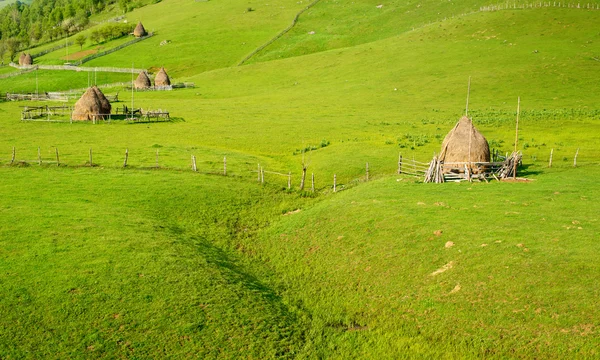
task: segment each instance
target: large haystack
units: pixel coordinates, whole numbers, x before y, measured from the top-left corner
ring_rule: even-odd
[[[23,61],[23,65],[33,65],[33,60],[30,54],[28,52],[25,56]]]
[[[448,172],[451,167],[463,168],[465,164],[453,164],[456,163],[463,163],[486,162],[490,162],[490,154],[488,142],[485,138],[473,125],[472,121],[465,116],[461,118],[452,130],[448,133],[443,142],[439,158],[445,165],[444,172]],[[473,173],[483,171],[483,167],[477,167],[474,165],[468,167],[473,169]]]
[[[166,86],[170,86],[171,84],[169,77],[166,72],[163,66],[160,70],[155,77],[155,86],[157,87]]]
[[[110,114],[111,106],[107,99],[97,87],[94,86],[89,88],[75,104],[72,116],[72,120],[93,120],[104,119],[106,115]]]
[[[19,66],[22,66],[25,58],[26,56],[26,54],[25,53],[21,53],[20,58],[19,56],[18,62]]]
[[[133,35],[136,37],[140,37],[148,35],[144,27],[141,22],[138,22],[133,32]]]
[[[92,88],[96,94],[102,106],[103,112],[100,114],[110,114],[112,108],[110,103],[103,93],[101,91],[97,86],[93,86]]]
[[[136,89],[147,89],[151,87],[152,85],[150,80],[145,71],[141,71],[143,72],[140,72],[137,78],[134,83],[135,90]]]

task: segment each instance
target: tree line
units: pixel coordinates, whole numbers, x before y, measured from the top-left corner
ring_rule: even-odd
[[[88,27],[90,16],[109,10],[116,10],[124,13],[149,2],[157,2],[161,0],[34,0],[29,4],[17,0],[17,1],[6,6],[0,10],[0,58],[4,58],[5,53],[9,55],[11,62],[20,50],[75,34]],[[121,26],[99,29],[91,40],[97,42],[113,38],[117,32],[122,32],[125,27]]]

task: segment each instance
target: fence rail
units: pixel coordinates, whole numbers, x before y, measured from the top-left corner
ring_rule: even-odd
[[[9,65],[15,68],[22,70],[27,70],[31,71],[39,69],[40,70],[61,70],[81,72],[102,72],[125,73],[138,73],[146,69],[125,68],[111,67],[85,67],[70,65],[43,65],[39,64],[33,65],[18,65],[14,63],[10,63]],[[4,74],[9,75],[16,76],[11,74]]]
[[[141,41],[146,40],[154,35],[151,31],[148,35],[137,38],[110,49],[85,57],[74,64],[81,65],[87,62],[95,59],[109,54],[117,51]]]

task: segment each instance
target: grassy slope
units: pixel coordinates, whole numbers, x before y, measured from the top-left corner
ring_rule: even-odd
[[[416,2],[393,0],[382,2],[375,0],[344,1],[334,0],[321,0],[318,4],[303,14],[295,27],[282,38],[259,53],[250,62],[265,61],[314,53],[332,49],[348,47],[388,38],[425,25],[438,23],[443,20],[479,11],[480,7],[495,4],[494,2],[477,0],[452,1],[427,0]],[[534,2],[520,0],[511,2],[511,6],[522,4],[530,5]],[[598,5],[600,1],[595,0],[584,4]],[[503,1],[499,1],[500,5],[506,5]],[[577,1],[570,4],[577,6]],[[565,2],[560,3],[565,7]]]
[[[599,269],[597,257],[600,247],[596,240],[600,234],[597,177],[600,167],[594,166],[573,170],[545,171],[543,177],[533,183],[449,184],[443,186],[411,183],[390,177],[342,193],[315,206],[284,218],[267,232],[261,241],[245,244],[278,271],[290,297],[299,308],[309,309],[314,327],[323,329],[321,335],[310,339],[313,353],[329,357],[332,351],[341,358],[401,354],[441,357],[530,358],[597,358],[598,310],[595,303],[599,293],[594,281]],[[431,274],[450,263],[453,267],[437,275]],[[454,247],[445,248],[446,241],[453,241]]]
[[[150,67],[165,66],[170,74],[175,77],[188,76],[205,71],[234,65],[255,48],[268,40],[283,28],[287,26],[301,5],[289,0],[277,0],[265,4],[261,2],[236,0],[224,2],[217,1],[201,2],[192,2],[180,0],[166,0],[158,4],[138,9],[126,15],[131,22],[142,21],[147,31],[155,31],[155,37],[115,53],[94,60],[86,64],[90,66],[130,66],[133,61],[137,66]],[[170,41],[169,45],[162,46],[158,45],[164,40]],[[245,11],[250,7],[256,10],[251,12]]]
[[[164,146],[160,153],[173,158],[165,166],[188,167],[191,153],[218,164],[224,154],[240,161],[238,171],[254,169],[257,162],[280,171],[291,171],[297,180],[301,159],[294,150],[326,140],[332,144],[311,154],[311,170],[316,172],[320,187],[329,183],[335,171],[342,183],[361,176],[365,162],[370,161],[372,175],[393,173],[399,150],[425,162],[438,149],[442,138],[460,115],[464,102],[467,77],[473,76],[470,109],[479,128],[504,152],[512,148],[516,96],[522,96],[521,143],[529,146],[525,153],[528,161],[546,161],[551,148],[555,148],[555,159],[572,158],[577,148],[581,148],[580,161],[595,161],[592,149],[598,140],[597,83],[587,75],[600,65],[590,57],[596,52],[598,35],[592,28],[600,13],[571,10],[528,10],[476,14],[375,43],[303,57],[210,72],[191,78],[199,88],[165,93],[136,93],[136,105],[145,108],[161,108],[186,121],[152,126],[84,126],[24,124],[7,120],[18,118],[18,104],[3,105],[7,121],[0,125],[11,135],[1,140],[7,157],[12,146],[35,154],[37,144],[52,154],[54,146],[77,157],[65,157],[65,163],[84,163],[90,145],[106,158],[100,164],[118,166],[126,147],[147,159],[132,158],[137,164],[152,163],[155,145]],[[120,92],[122,102],[129,105],[128,92]],[[462,54],[471,53],[466,67]],[[429,142],[418,147],[419,139]],[[486,35],[479,34],[485,25]],[[570,108],[579,111],[571,115]]]
[[[211,185],[199,192],[193,175],[143,172],[120,180],[131,173],[112,170],[89,171],[61,169],[51,175],[64,180],[56,189],[27,199],[18,191],[28,184],[43,184],[46,171],[5,169],[7,207],[25,204],[8,218],[3,242],[18,248],[21,239],[10,236],[20,220],[45,223],[43,232],[22,236],[27,239],[51,237],[53,232],[87,237],[78,224],[67,222],[67,213],[51,208],[67,226],[59,231],[48,219],[34,216],[35,209],[45,215],[46,198],[65,198],[66,206],[77,208],[78,220],[95,221],[89,214],[93,204],[128,215],[124,218],[104,217],[107,230],[137,248],[155,256],[156,272],[168,264],[169,255],[159,251],[180,251],[172,244],[200,234],[222,249],[238,248],[235,262],[249,263],[267,287],[273,288],[292,315],[275,311],[245,313],[226,299],[233,279],[225,281],[225,288],[204,278],[211,268],[203,267],[192,281],[215,293],[214,302],[223,301],[212,316],[227,318],[223,328],[213,327],[225,344],[234,327],[255,318],[284,323],[287,345],[279,345],[279,337],[265,329],[266,340],[256,340],[262,330],[241,331],[238,344],[248,344],[259,354],[288,348],[306,355],[340,356],[373,352],[432,355],[448,353],[495,356],[571,356],[575,350],[592,357],[595,312],[591,282],[597,250],[589,240],[597,236],[594,176],[599,158],[593,151],[598,140],[597,85],[591,76],[599,64],[590,57],[598,52],[597,12],[542,10],[478,13],[374,43],[297,58],[209,72],[193,77],[198,89],[136,95],[136,105],[166,108],[185,120],[170,124],[97,126],[56,124],[23,124],[16,121],[20,104],[1,104],[2,158],[6,162],[12,146],[18,146],[18,159],[35,159],[39,145],[47,160],[58,145],[67,164],[84,164],[89,146],[95,148],[95,161],[108,167],[121,165],[123,149],[129,146],[134,167],[153,165],[155,149],[160,149],[161,165],[188,169],[190,154],[200,155],[203,171],[218,171],[223,154],[228,156],[233,173],[249,179],[257,161],[282,171],[293,169],[295,186],[301,157],[292,155],[296,148],[330,139],[331,145],[312,153],[310,171],[317,172],[318,187],[325,187],[335,171],[343,183],[360,177],[366,160],[371,162],[372,175],[392,174],[398,150],[424,160],[439,148],[439,141],[461,113],[467,76],[473,75],[472,113],[484,134],[507,150],[511,148],[515,97],[523,96],[522,135],[530,175],[539,178],[534,184],[504,184],[434,187],[397,181],[393,176],[340,193],[277,223],[273,209],[253,212],[251,205],[234,202],[250,223],[276,223],[260,240],[223,234],[241,229],[235,222],[207,227],[227,205],[197,208],[213,196],[216,203],[242,197],[271,197],[237,181],[226,192],[216,186],[222,182],[199,177]],[[175,223],[185,231],[160,236],[163,245],[147,250],[124,228],[137,220],[160,225]],[[76,344],[73,355],[87,346],[118,354],[118,339],[99,335],[85,341],[88,331],[82,330],[75,338],[50,343]],[[127,274],[134,274],[143,263],[117,248],[103,252],[106,260],[119,253],[119,263],[131,264]],[[163,338],[147,329],[154,338],[169,345],[169,353],[180,351],[172,341],[185,325],[162,328],[169,334]],[[585,169],[564,172],[578,146]],[[554,148],[558,171],[548,174],[543,167],[550,148]],[[105,328],[84,315],[78,315],[76,329]],[[181,249],[195,265],[206,257],[206,250]],[[432,279],[426,275],[452,259],[456,268]],[[39,263],[26,264],[22,258],[11,258],[11,265],[33,272]],[[133,329],[129,334],[148,355],[158,350],[139,339]],[[53,296],[58,308],[67,301],[60,281]],[[241,307],[250,307],[263,298],[244,293]],[[174,284],[181,284],[181,266],[162,275],[175,277]],[[498,223],[482,234],[479,224],[490,222],[490,212]],[[200,340],[186,349],[213,349],[212,344]],[[154,311],[136,308],[135,319],[147,319]],[[140,298],[126,292],[128,305],[139,308]],[[581,300],[567,305],[560,296],[574,293]],[[83,306],[99,318],[106,307]],[[568,284],[560,270],[580,274]],[[415,138],[427,138],[429,143],[409,149]],[[198,203],[175,190],[204,196]],[[448,251],[442,248],[448,238],[458,244]],[[78,199],[88,197],[90,206],[78,207]],[[551,226],[546,233],[540,225],[542,216]],[[77,248],[68,255],[75,260],[82,257]],[[28,344],[9,350],[19,355]],[[437,229],[444,230],[441,239],[431,235]],[[545,246],[545,236],[560,240]],[[190,306],[183,297],[171,303]],[[559,284],[557,294],[548,283],[552,280]],[[458,283],[463,289],[445,297]],[[37,275],[24,277],[32,287]],[[107,190],[86,184],[109,184]],[[41,315],[31,309],[32,323]],[[244,260],[254,252],[258,262]],[[145,287],[152,297],[160,291]],[[281,200],[263,203],[267,209]],[[34,257],[34,247],[22,252]],[[513,240],[512,228],[522,229]],[[474,213],[469,219],[463,215],[468,209]],[[498,264],[509,266],[509,276]],[[55,317],[62,328],[65,318]],[[153,226],[142,234],[157,232]],[[103,236],[91,228],[91,236]],[[532,277],[522,276],[530,268]]]
[[[4,180],[0,191],[3,201],[0,207],[0,287],[4,295],[0,301],[0,351],[3,358],[65,358],[85,356],[126,357],[154,357],[195,355],[212,357],[241,355],[255,357],[282,355],[298,351],[303,330],[298,326],[296,314],[290,312],[266,281],[270,274],[262,267],[250,267],[226,247],[235,235],[231,228],[233,224],[246,228],[247,233],[254,232],[263,222],[264,215],[276,211],[288,201],[270,191],[227,179],[169,172],[119,172],[102,170],[42,168],[8,168],[0,169]]]

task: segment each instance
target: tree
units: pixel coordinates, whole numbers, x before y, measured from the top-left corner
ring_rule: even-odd
[[[76,36],[74,40],[75,44],[79,45],[80,46],[80,50],[82,50],[83,45],[86,43],[87,39],[88,38],[84,35],[82,34],[78,34],[80,35]]]
[[[3,65],[4,63],[4,56],[6,52],[7,51],[6,46],[4,41],[1,41],[0,44],[0,59],[2,63]]]
[[[18,52],[19,51],[20,43],[18,39],[14,38],[10,38],[5,41],[5,43],[9,56],[11,63]]]

